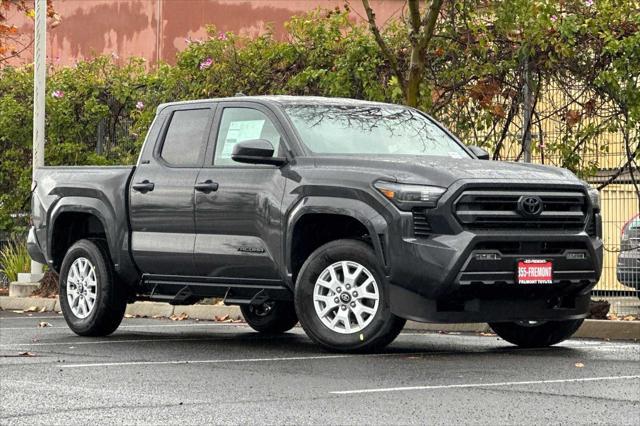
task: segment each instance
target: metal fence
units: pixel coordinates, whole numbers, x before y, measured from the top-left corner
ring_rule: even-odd
[[[638,211],[638,195],[633,184],[615,183],[600,190],[603,222],[604,262],[603,273],[601,279],[593,293],[595,297],[606,299],[611,303],[611,312],[619,316],[638,313],[638,306],[640,299],[636,298],[637,291],[633,286],[638,284],[640,277],[640,254],[638,234],[640,233],[640,227],[637,223]]]
[[[110,160],[117,161],[121,161],[125,158],[127,162],[132,163],[136,157],[137,152],[136,137],[132,131],[133,119],[126,115],[121,114],[117,116],[113,116],[102,119],[98,124],[96,130],[96,153],[103,155]]]
[[[9,286],[9,279],[6,275],[2,270],[4,268],[2,264],[0,262],[0,288],[5,288]],[[4,232],[0,232],[0,250],[4,250],[2,249],[8,244],[10,239],[10,235],[9,234]]]

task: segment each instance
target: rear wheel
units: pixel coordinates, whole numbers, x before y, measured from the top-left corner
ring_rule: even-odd
[[[583,323],[584,319],[577,320],[555,321],[539,322],[531,321],[488,323],[498,336],[507,341],[518,346],[527,348],[544,347],[550,346],[561,342],[571,337]]]
[[[390,310],[382,273],[379,268],[376,256],[371,247],[363,242],[354,240],[337,240],[324,245],[313,252],[301,268],[295,288],[295,303],[301,325],[312,340],[330,350],[346,352],[355,351],[369,351],[383,348],[394,340],[403,328],[405,320],[393,315]]]
[[[79,240],[67,252],[63,261],[60,273],[59,288],[60,305],[65,319],[72,331],[79,335],[86,336],[102,336],[109,335],[117,329],[123,319],[127,301],[125,289],[117,282],[111,261],[106,246],[103,241],[85,240]]]
[[[255,330],[263,333],[274,334],[284,333],[294,327],[298,321],[293,303],[284,301],[269,301],[259,305],[241,305],[240,309],[248,325]]]

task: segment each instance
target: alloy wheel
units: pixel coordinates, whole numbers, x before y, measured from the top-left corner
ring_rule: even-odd
[[[315,284],[313,293],[315,312],[326,327],[335,332],[343,334],[350,334],[360,332],[370,324],[378,311],[380,295],[378,285],[374,277],[369,270],[359,263],[351,261],[340,261],[326,267],[318,277]]]
[[[66,285],[66,294],[68,303],[73,314],[78,318],[83,319],[89,316],[94,308],[97,296],[97,291],[98,283],[95,268],[89,259],[82,257],[75,259],[70,268],[67,276]]]

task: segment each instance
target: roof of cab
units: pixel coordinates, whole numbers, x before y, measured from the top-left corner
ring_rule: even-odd
[[[216,98],[193,100],[164,103],[157,106],[159,111],[169,106],[182,105],[187,105],[212,102],[229,101],[252,101],[260,103],[268,103],[284,105],[306,104],[329,105],[384,105],[391,106],[392,104],[346,98],[332,97],[306,96],[275,95],[255,96],[248,96],[239,95],[232,97]]]

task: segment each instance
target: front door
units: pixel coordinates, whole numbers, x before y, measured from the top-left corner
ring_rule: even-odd
[[[196,106],[173,107],[168,111],[163,111],[165,121],[150,158],[141,159],[132,179],[130,193],[130,213],[132,232],[131,246],[134,260],[143,273],[170,275],[196,275],[193,260],[193,250],[195,241],[194,198],[196,179],[204,161],[207,141],[214,113],[213,105],[204,104]]]
[[[271,142],[275,150],[275,155],[284,155],[284,142],[282,128],[269,110],[257,104],[229,103],[221,104],[216,114],[217,131],[211,133],[216,143],[211,145],[207,160],[197,179],[197,185],[202,185],[203,189],[196,192],[196,237],[194,255],[196,268],[201,276],[252,279],[281,280],[277,266],[281,254],[280,207],[284,191],[285,180],[279,167],[268,165],[256,165],[237,163],[230,158],[234,144],[245,140],[265,139]],[[207,188],[207,184],[216,186]]]

